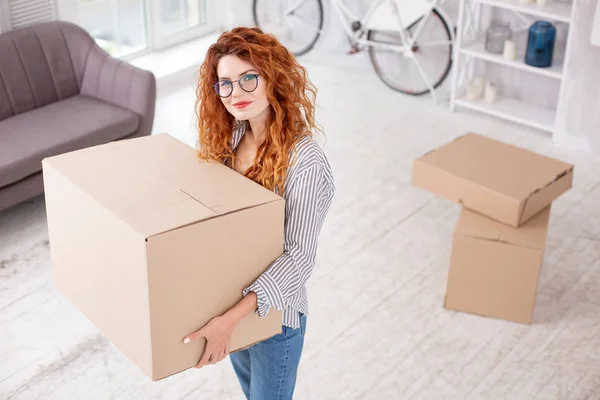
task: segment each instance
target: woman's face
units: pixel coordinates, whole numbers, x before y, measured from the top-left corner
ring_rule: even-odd
[[[269,105],[266,93],[266,83],[263,76],[255,76],[260,73],[253,65],[245,61],[234,55],[227,55],[220,59],[217,68],[217,73],[219,82],[217,86],[221,95],[220,98],[227,110],[238,120],[248,120],[253,119],[260,115],[268,109]]]

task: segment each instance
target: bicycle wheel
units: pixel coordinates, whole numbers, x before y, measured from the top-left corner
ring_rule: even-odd
[[[423,26],[419,28],[424,17],[418,20],[405,30],[406,39],[412,38],[418,31],[418,36],[412,48],[412,52],[402,52],[370,46],[369,53],[372,64],[376,72],[382,81],[392,89],[406,94],[418,96],[429,93],[429,88],[423,76],[425,76],[433,88],[437,88],[447,77],[452,65],[452,38],[450,28],[437,10],[433,9],[425,21]],[[399,32],[369,30],[367,38],[375,42],[398,45],[403,45]],[[416,63],[421,67],[421,72]]]
[[[302,55],[311,50],[321,34],[324,19],[323,8],[321,0],[253,0],[253,16],[255,25],[265,32],[275,35],[278,39],[290,52],[296,56]]]

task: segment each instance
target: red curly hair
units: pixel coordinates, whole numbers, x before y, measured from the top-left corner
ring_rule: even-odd
[[[288,169],[294,162],[290,162],[290,151],[294,148],[299,137],[306,135],[313,136],[314,131],[322,132],[315,122],[314,113],[314,103],[317,91],[307,76],[306,69],[299,64],[294,57],[273,35],[265,33],[258,28],[237,27],[220,35],[216,43],[210,46],[200,70],[200,75],[196,92],[196,103],[195,112],[198,122],[198,158],[202,160],[215,160],[232,163],[235,159],[232,140],[232,132],[237,121],[226,109],[212,85],[218,80],[217,67],[221,58],[227,55],[234,55],[253,65],[265,79],[267,84],[266,92],[271,111],[269,119],[266,123],[267,130],[264,141],[258,149],[254,164],[245,172],[245,176],[271,190],[277,189],[281,195]]]

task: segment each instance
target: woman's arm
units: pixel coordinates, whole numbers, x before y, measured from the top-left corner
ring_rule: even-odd
[[[239,323],[243,319],[257,309],[258,304],[257,301],[257,297],[255,293],[251,292],[240,301],[233,307],[226,312],[223,316],[229,319],[235,324]]]
[[[245,297],[255,292],[257,299],[257,309],[259,316],[265,317],[271,307],[281,310],[285,309],[288,301],[299,292],[312,273],[315,264],[318,236],[332,197],[328,195],[323,182],[325,170],[322,164],[316,163],[305,170],[301,171],[287,190],[286,203],[285,238],[284,253],[270,265],[268,269],[251,285],[242,291]],[[248,299],[248,305],[253,303]]]

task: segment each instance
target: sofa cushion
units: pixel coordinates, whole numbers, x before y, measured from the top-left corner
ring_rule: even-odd
[[[0,122],[0,188],[38,172],[42,169],[41,160],[47,157],[124,138],[137,130],[140,117],[135,113],[88,96],[79,95],[11,117]]]
[[[81,48],[81,52],[87,54],[86,48],[90,48],[92,39],[70,24],[57,22],[49,24],[38,24],[14,30],[0,34],[0,104],[0,120],[77,95],[80,91],[81,71],[75,68],[78,54],[72,50]]]

